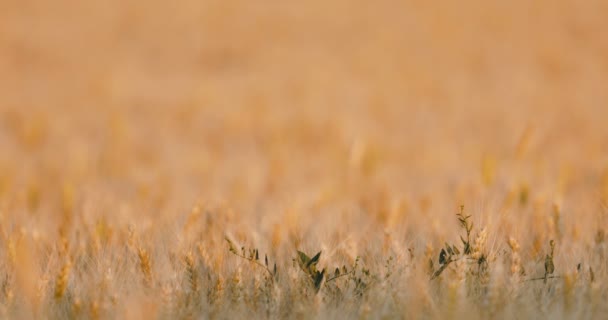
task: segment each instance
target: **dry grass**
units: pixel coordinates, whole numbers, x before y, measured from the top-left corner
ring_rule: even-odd
[[[174,5],[158,1],[7,1],[0,4],[0,318],[411,318],[466,319],[515,318],[603,318],[607,311],[608,242],[606,238],[608,207],[608,6],[605,1],[572,2],[538,1],[431,3],[424,1],[182,1]]]

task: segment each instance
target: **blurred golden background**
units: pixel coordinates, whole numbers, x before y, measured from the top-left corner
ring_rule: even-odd
[[[578,184],[597,184],[607,167],[608,133],[605,120],[608,109],[608,22],[606,1],[488,3],[484,1],[449,2],[430,4],[425,1],[262,1],[182,1],[172,4],[161,1],[3,1],[0,5],[0,98],[1,118],[0,137],[3,190],[39,189],[41,199],[59,190],[58,182],[104,189],[115,197],[131,196],[126,190],[138,190],[160,201],[177,201],[187,206],[200,197],[211,200],[244,198],[244,206],[283,198],[295,193],[320,193],[359,187],[353,178],[363,170],[370,188],[388,187],[397,192],[429,193],[480,180],[480,166],[490,166],[504,183],[553,184],[549,176],[574,171]]]

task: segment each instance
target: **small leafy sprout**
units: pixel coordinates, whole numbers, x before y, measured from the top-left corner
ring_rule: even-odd
[[[460,226],[466,231],[466,241],[463,236],[459,236],[463,244],[462,256],[461,252],[456,245],[451,245],[445,242],[445,247],[441,249],[439,256],[439,269],[434,270],[434,265],[432,260],[429,260],[429,267],[431,271],[431,280],[437,278],[449,265],[451,263],[460,259],[464,256],[468,256],[472,254],[472,249],[470,237],[473,228],[473,224],[470,220],[471,215],[465,215],[464,210],[464,206],[460,206],[460,211],[457,215]],[[487,267],[487,259],[483,254],[477,261],[480,269]]]
[[[458,219],[460,223],[461,227],[465,229],[467,237],[466,240],[461,236],[461,240],[464,246],[463,250],[465,255],[467,255],[471,254],[470,234],[473,228],[473,222],[468,221],[472,215],[468,215],[468,216],[464,214],[464,205],[461,205],[460,210],[460,211],[457,215]]]
[[[245,247],[241,247],[241,254],[239,254],[234,243],[227,237],[224,238],[228,243],[229,247],[229,251],[233,254],[241,258],[249,261],[265,269],[269,275],[269,278],[273,283],[276,279],[278,274],[276,264],[275,262],[273,269],[271,270],[269,266],[268,259],[267,255],[265,255],[265,262],[263,265],[259,260],[259,253],[258,249],[249,249],[249,255],[244,254],[246,253]]]
[[[340,268],[336,268],[332,277],[327,276],[325,267],[321,272],[317,270],[316,266],[320,260],[321,252],[319,252],[311,258],[303,252],[297,251],[298,255],[298,259],[294,259],[297,263],[301,269],[305,273],[310,277],[313,282],[315,288],[315,292],[318,292],[323,284],[326,284],[339,278],[350,275],[354,274],[359,262],[359,257],[356,258],[354,265],[350,271],[344,265],[340,271]]]
[[[361,257],[357,257],[353,266],[352,266],[350,271],[348,271],[347,267],[344,265],[341,272],[339,268],[336,268],[336,271],[334,272],[334,276],[326,280],[326,283],[328,283],[342,277],[354,274],[358,266],[359,261]]]
[[[325,269],[319,271],[315,268],[320,259],[321,251],[319,252],[312,258],[300,251],[296,251],[298,252],[298,257],[297,261],[302,271],[304,271],[310,277],[313,282],[315,288],[315,292],[319,291],[325,277]]]
[[[451,245],[446,244],[446,247],[442,249],[439,255],[439,263],[440,267],[434,272],[433,263],[432,259],[428,262],[431,269],[431,280],[432,280],[439,276],[449,265],[451,263],[461,258],[462,257],[457,257],[456,251],[454,249],[455,247],[449,246]]]

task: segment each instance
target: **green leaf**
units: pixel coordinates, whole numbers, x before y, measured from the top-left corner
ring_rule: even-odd
[[[308,268],[311,266],[316,266],[316,265],[319,261],[321,253],[321,251],[314,256],[314,257],[310,259],[306,265],[307,269]]]
[[[306,266],[310,260],[310,258],[304,253],[300,251],[297,251],[299,256],[299,262],[301,266]]]
[[[447,255],[445,249],[442,249],[439,256],[439,264],[443,265],[444,264],[447,262],[447,257],[446,257]]]
[[[321,286],[325,276],[326,269],[324,269],[320,272],[316,272],[313,279],[314,280],[314,284],[316,291],[317,292],[318,292]]]

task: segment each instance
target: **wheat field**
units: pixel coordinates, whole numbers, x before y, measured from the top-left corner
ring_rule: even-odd
[[[0,10],[0,319],[606,319],[608,312],[608,68],[608,1],[564,1],[302,1],[185,0],[172,3],[160,1],[82,1],[2,0]]]

